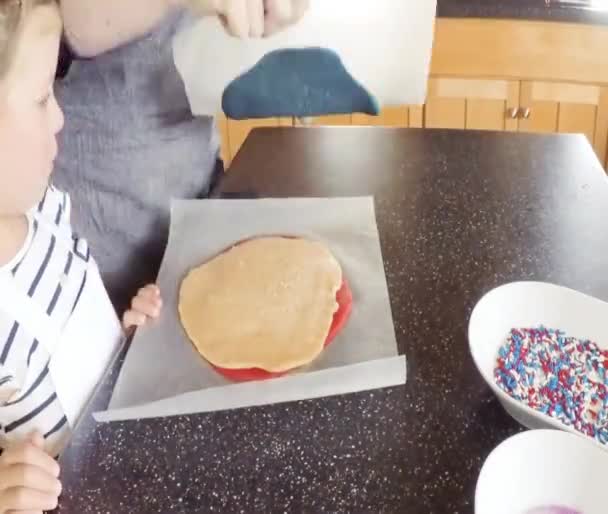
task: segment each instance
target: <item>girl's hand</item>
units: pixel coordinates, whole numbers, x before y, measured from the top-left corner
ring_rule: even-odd
[[[154,284],[149,284],[139,290],[137,294],[132,300],[130,309],[126,311],[123,317],[123,327],[126,332],[137,327],[142,326],[150,319],[156,319],[160,314],[162,306],[162,301],[159,288]]]
[[[61,492],[61,484],[58,479],[59,473],[59,465],[43,450],[44,440],[40,433],[36,433],[21,443],[8,447],[0,457],[0,514],[12,513],[33,514],[40,514],[44,511],[56,509],[58,502],[58,498]]]
[[[309,7],[309,0],[185,0],[194,12],[200,15],[216,15],[220,17],[229,33],[235,37],[244,38],[252,37],[256,38],[268,36],[300,20]]]

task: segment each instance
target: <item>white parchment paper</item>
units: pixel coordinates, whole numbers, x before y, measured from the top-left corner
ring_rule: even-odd
[[[197,115],[214,115],[221,111],[221,95],[230,82],[251,68],[266,54],[277,49],[321,47],[334,50],[340,57],[350,74],[384,105],[399,105],[422,104],[425,100],[431,59],[437,0],[310,0],[309,10],[300,22],[269,37],[242,39],[229,36],[217,17],[205,17],[176,36],[173,47],[175,64],[183,80],[193,113]]]
[[[161,318],[136,334],[120,374],[107,412],[96,417],[103,421],[216,410],[327,396],[405,383],[405,358],[398,354],[372,198],[219,200],[177,200],[172,203],[170,237],[158,281],[165,302]],[[312,238],[326,244],[340,262],[353,293],[353,310],[349,322],[333,343],[309,366],[283,378],[257,383],[233,384],[214,371],[199,355],[182,328],[177,308],[179,285],[187,272],[241,240],[261,235],[286,235]]]

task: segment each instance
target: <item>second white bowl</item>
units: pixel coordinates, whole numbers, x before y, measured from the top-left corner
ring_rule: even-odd
[[[501,444],[488,456],[479,475],[475,496],[475,514],[554,514],[578,511],[582,514],[605,514],[608,510],[606,502],[605,483],[608,472],[608,454],[587,440],[567,433],[554,430],[536,430],[522,433],[508,439]],[[548,509],[548,507],[560,507],[565,510]]]

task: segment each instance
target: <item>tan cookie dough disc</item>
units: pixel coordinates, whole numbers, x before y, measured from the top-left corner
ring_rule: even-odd
[[[260,368],[270,372],[282,372],[310,363],[322,350],[338,305],[336,301],[336,294],[342,283],[341,266],[326,247],[310,240],[275,237],[265,237],[251,240],[238,245],[188,273],[181,285],[179,300],[179,312],[184,329],[199,352],[205,359],[216,366],[229,369]]]

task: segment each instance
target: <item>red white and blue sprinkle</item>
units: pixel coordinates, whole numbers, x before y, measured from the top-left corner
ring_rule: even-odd
[[[541,327],[536,328],[512,329],[506,342],[500,349],[494,373],[496,384],[508,395],[534,409],[548,415],[604,444],[608,443],[608,351],[600,349],[596,343],[567,336],[563,331]]]

